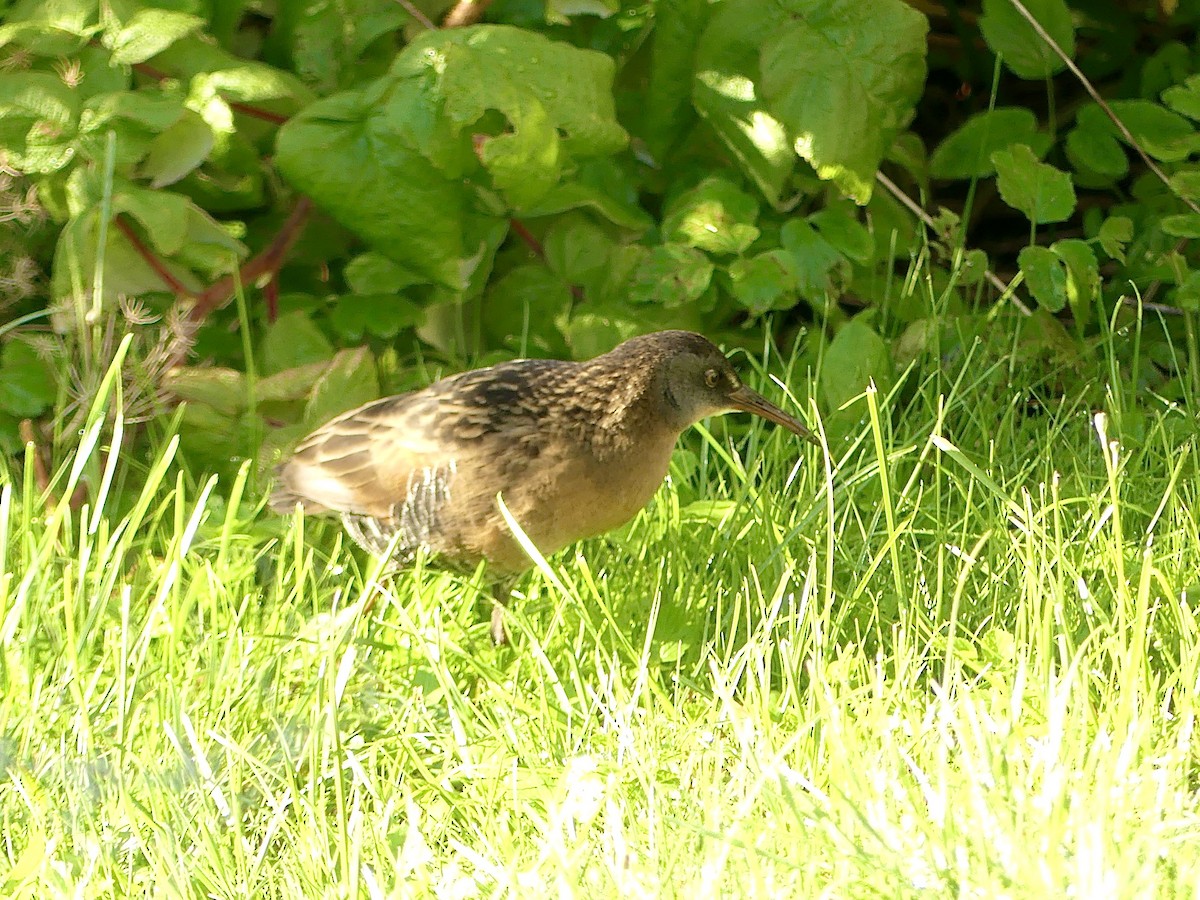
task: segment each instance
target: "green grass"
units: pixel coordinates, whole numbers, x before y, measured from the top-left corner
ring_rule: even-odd
[[[491,649],[477,580],[420,571],[379,584],[373,563],[349,551],[334,525],[271,518],[248,468],[234,485],[192,471],[166,435],[153,459],[109,452],[114,426],[97,408],[52,491],[61,499],[86,475],[91,505],[79,510],[39,494],[29,474],[7,479],[0,495],[0,878],[3,896],[483,896],[1174,897],[1200,890],[1200,824],[1195,743],[1200,632],[1192,607],[1200,585],[1197,435],[1191,411],[1148,401],[1137,407],[1120,381],[1030,410],[1009,382],[1008,361],[974,346],[952,371],[909,377],[894,397],[870,394],[826,423],[835,435],[828,457],[771,428],[724,420],[685,442],[665,488],[627,530],[565,552],[525,580],[511,620],[514,648]]]

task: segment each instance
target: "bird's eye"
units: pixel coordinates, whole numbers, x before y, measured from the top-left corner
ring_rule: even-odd
[[[720,373],[715,369],[708,369],[704,374],[705,385],[709,388],[715,388],[720,381]]]

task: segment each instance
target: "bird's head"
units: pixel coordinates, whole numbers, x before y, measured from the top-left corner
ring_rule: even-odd
[[[718,348],[702,336],[689,332],[675,331],[646,336],[658,340],[662,352],[657,361],[660,370],[657,385],[661,399],[663,416],[681,430],[708,416],[737,411],[752,413],[783,427],[803,438],[816,443],[816,437],[803,423],[779,409],[743,383],[731,363]]]

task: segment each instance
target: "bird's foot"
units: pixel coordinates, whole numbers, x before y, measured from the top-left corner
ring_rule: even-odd
[[[507,645],[509,643],[506,629],[504,623],[504,606],[498,601],[494,601],[493,604],[490,622],[490,634],[493,644],[498,647]]]

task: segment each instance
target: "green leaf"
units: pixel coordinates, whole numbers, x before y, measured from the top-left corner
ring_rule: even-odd
[[[613,154],[624,147],[627,139],[614,117],[611,89],[613,59],[506,26],[479,26],[421,34],[399,54],[389,74],[360,92],[336,95],[309,107],[279,130],[277,162],[284,175],[342,223],[402,266],[452,290],[465,290],[489,270],[494,251],[506,232],[506,214],[545,200],[569,175],[572,159]],[[503,199],[481,186],[480,162]]]
[[[1060,58],[1008,0],[983,0],[983,14],[979,26],[989,47],[1003,58],[1005,65],[1021,78],[1032,80],[1045,79],[1063,69],[1065,64]],[[1024,5],[1068,57],[1073,58],[1075,53],[1074,30],[1070,12],[1064,0],[1024,0]]]
[[[96,23],[100,6],[93,0],[20,0],[4,13],[5,24],[0,27],[0,47],[13,44],[37,55],[55,58],[74,55],[97,29]]]
[[[373,356],[366,347],[341,350],[334,358],[313,388],[304,413],[304,423],[314,428],[341,413],[362,405],[379,397],[378,377]]]
[[[262,369],[265,375],[272,375],[286,370],[329,359],[333,352],[329,342],[305,312],[296,311],[279,316],[277,321],[270,325],[262,342],[263,365]]]
[[[697,114],[692,102],[694,64],[700,38],[714,7],[705,0],[660,0],[654,6],[654,20],[648,80],[639,110],[640,125],[637,130],[656,159],[664,158],[672,147],[684,139]]]
[[[606,18],[620,11],[620,0],[547,0],[546,7],[546,22],[558,24],[569,24],[571,17],[586,15]]]
[[[890,144],[913,117],[915,104],[924,89],[927,19],[900,0],[876,0],[868,5],[856,0],[785,0],[783,14],[761,48],[761,91],[769,109],[790,130],[797,153],[811,164],[821,179],[830,180],[861,205],[871,197],[876,171]]]
[[[1175,290],[1172,297],[1174,305],[1188,312],[1200,312],[1200,272],[1189,272],[1184,280]]]
[[[843,326],[826,349],[820,373],[819,389],[826,404],[835,411],[864,391],[871,382],[886,390],[892,379],[892,366],[887,344],[870,326],[855,317]]]
[[[486,270],[508,227],[504,216],[483,208],[471,188],[459,178],[447,178],[432,162],[411,147],[408,102],[384,86],[381,98],[359,92],[340,94],[311,105],[281,128],[277,138],[276,164],[287,179],[342,224],[404,268],[452,290],[465,290],[481,267]]]
[[[1192,213],[1183,213],[1164,217],[1159,224],[1164,233],[1175,237],[1192,238],[1200,238],[1200,214]]]
[[[541,264],[516,267],[488,289],[484,299],[482,322],[485,331],[495,344],[518,346],[530,332],[545,335],[551,332],[544,325],[552,322],[569,309],[572,297],[568,286],[559,276]]]
[[[695,301],[708,289],[713,273],[713,265],[702,253],[690,247],[676,244],[665,244],[654,248],[644,255],[634,271],[628,287],[627,299],[632,303],[655,303],[667,308],[674,308]]]
[[[141,175],[150,179],[152,188],[161,188],[177,182],[204,162],[215,143],[213,133],[209,126],[198,114],[188,110],[177,121],[153,140],[141,166]]]
[[[425,316],[423,308],[409,300],[391,293],[381,294],[353,294],[340,297],[330,314],[330,319],[339,336],[345,339],[356,341],[368,334],[387,339],[393,338],[402,330],[418,326],[423,323]]]
[[[967,179],[988,177],[996,172],[990,156],[994,151],[1008,148],[1015,143],[1025,144],[1031,148],[1040,160],[1051,146],[1051,136],[1039,131],[1036,117],[1026,108],[1004,107],[976,114],[943,140],[930,158],[930,174],[941,179]]]
[[[728,272],[735,299],[753,315],[761,315],[771,310],[788,309],[794,306],[799,298],[799,274],[795,258],[785,250],[777,249],[762,253],[747,259],[737,259],[729,265]]]
[[[40,415],[52,406],[57,398],[57,380],[53,369],[48,362],[40,357],[32,346],[21,340],[9,340],[4,345],[0,357],[0,410],[18,418],[32,418]]]
[[[1097,236],[1102,248],[1112,258],[1125,263],[1124,245],[1131,241],[1133,236],[1133,221],[1125,216],[1109,216],[1101,225]]]
[[[758,215],[758,202],[731,182],[719,176],[714,176],[705,180],[694,188],[678,196],[668,205],[663,218],[662,231],[666,240],[685,244],[716,254],[739,254],[748,248],[759,236],[760,232],[754,225]]]
[[[197,16],[165,9],[145,8],[136,11],[126,23],[117,32],[106,37],[105,44],[111,49],[114,62],[126,64],[141,63],[160,53],[180,39],[203,28],[205,21]]]
[[[343,271],[343,276],[354,293],[364,295],[393,293],[420,282],[419,277],[376,251],[369,251],[355,257],[347,263]]]
[[[1131,133],[1136,143],[1151,156],[1159,160],[1170,162],[1181,161],[1200,148],[1200,139],[1191,123],[1184,117],[1154,102],[1143,100],[1114,100],[1109,105],[1112,111]],[[1103,120],[1112,133],[1120,137],[1115,127],[1105,115]]]
[[[1065,265],[1067,278],[1066,292],[1077,326],[1081,328],[1087,324],[1093,309],[1093,303],[1100,291],[1100,280],[1098,263],[1094,250],[1087,242],[1076,239],[1064,239],[1051,244],[1051,249]]]
[[[1194,120],[1200,120],[1200,75],[1189,75],[1182,85],[1174,85],[1164,90],[1161,95],[1162,100],[1175,111]]]
[[[481,156],[499,189],[521,199],[512,205],[519,210],[561,179],[563,163],[572,157],[609,156],[625,148],[629,138],[616,121],[612,93],[614,63],[610,56],[550,40],[541,35],[506,26],[479,26],[423,33],[402,51],[392,69],[391,78],[418,80],[434,101],[443,104],[442,115],[455,133],[476,125],[484,114],[495,109],[507,120],[507,127],[484,142]],[[418,146],[431,157],[437,150],[438,138],[425,144],[417,131]]]
[[[244,408],[247,398],[244,374],[233,369],[216,366],[199,367],[181,367],[171,370],[164,379],[163,388],[183,401],[205,404],[224,414],[233,416]]]
[[[833,273],[843,262],[843,256],[804,219],[791,219],[781,228],[780,241],[782,246],[793,258],[796,268],[797,287],[802,297],[813,304],[822,304],[833,287]]]
[[[873,234],[859,221],[857,208],[848,202],[843,201],[830,204],[823,209],[808,217],[808,221],[818,230],[822,239],[846,257],[865,264],[874,256],[875,244]]]
[[[998,174],[997,183],[1002,199],[1009,205],[1025,214],[1035,224],[1064,221],[1074,212],[1076,200],[1070,176],[1050,165],[1039,162],[1028,146],[1018,144],[1008,149],[993,152],[991,158]]]
[[[582,285],[586,295],[593,295],[606,276],[610,266],[610,260],[615,244],[606,232],[583,215],[575,215],[562,218],[547,231],[543,241],[547,266],[568,284]]]
[[[576,169],[572,180],[556,186],[536,204],[524,210],[524,216],[531,218],[556,214],[571,209],[588,208],[598,213],[614,224],[637,233],[646,232],[655,222],[638,204],[638,187],[630,176],[613,161],[606,158],[585,159]]]
[[[1018,261],[1028,288],[1041,307],[1051,312],[1060,312],[1067,303],[1067,277],[1065,266],[1058,256],[1048,248],[1037,246],[1028,246],[1020,251]]]
[[[1116,138],[1113,125],[1097,106],[1083,107],[1077,115],[1077,126],[1067,134],[1066,149],[1068,158],[1076,168],[1112,178],[1121,178],[1128,172],[1129,164],[1126,152]]]
[[[1169,175],[1169,182],[1171,190],[1182,199],[1189,200],[1200,198],[1200,168],[1190,167],[1185,169],[1181,169]]]
[[[138,187],[131,182],[120,181],[114,184],[112,199],[112,210],[117,213],[124,212],[136,219],[144,228],[151,244],[160,252],[167,255],[173,255],[182,249],[188,236],[189,216],[193,204],[186,196],[167,191],[154,191]]]
[[[782,12],[762,0],[730,0],[719,6],[700,39],[695,56],[695,79],[693,83],[693,104],[741,163],[742,167],[772,204],[778,203],[784,186],[795,165],[795,156],[787,129],[768,108],[759,91],[761,47],[779,27]]]

